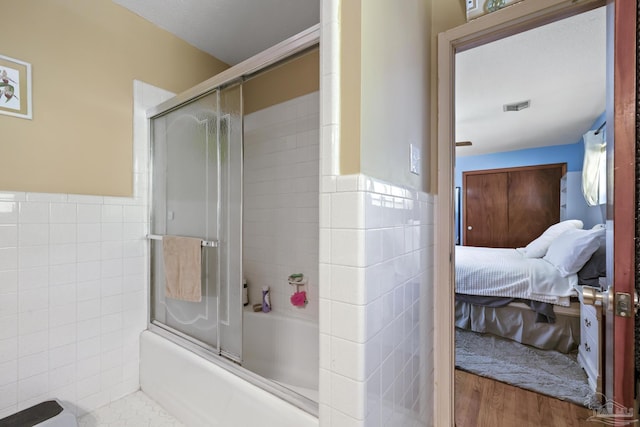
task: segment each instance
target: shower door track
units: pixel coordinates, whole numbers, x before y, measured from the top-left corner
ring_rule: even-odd
[[[200,347],[205,350],[213,354],[219,354],[218,350],[215,347],[194,338],[157,320],[153,320],[149,325],[151,331],[152,326],[162,329],[183,339],[196,346]]]
[[[204,342],[192,337],[157,320],[153,320],[149,326],[152,331],[151,326],[157,327],[177,336],[195,346],[201,348],[215,356],[223,357],[241,366],[241,360],[236,355],[217,348]]]

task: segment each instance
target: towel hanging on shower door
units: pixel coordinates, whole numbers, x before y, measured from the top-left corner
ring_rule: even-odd
[[[202,298],[201,285],[201,256],[202,240],[197,238],[172,236],[163,236],[162,240],[164,268],[166,281],[165,292],[165,296],[170,298],[193,302],[200,302]]]

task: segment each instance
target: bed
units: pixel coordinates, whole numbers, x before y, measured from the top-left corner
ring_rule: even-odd
[[[456,327],[482,333],[489,333],[543,349],[560,351],[566,353],[576,351],[580,343],[580,310],[576,286],[593,283],[593,279],[604,274],[604,229],[581,230],[581,221],[566,221],[551,227],[525,248],[514,249],[456,246],[455,264],[456,284],[455,321]]]

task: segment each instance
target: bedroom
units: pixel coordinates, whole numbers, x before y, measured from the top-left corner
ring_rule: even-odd
[[[519,248],[527,247],[551,225],[570,219],[580,221],[572,224],[590,235],[586,258],[578,270],[585,271],[558,274],[557,268],[543,259],[551,242],[545,238],[544,252],[527,260],[541,263],[558,276],[548,280],[563,284],[561,295],[529,297],[533,300],[553,303],[537,311],[516,301],[498,301],[484,302],[456,299],[456,326],[474,331],[493,334],[547,351],[570,356],[588,388],[579,391],[586,396],[601,391],[601,367],[597,357],[598,341],[596,327],[592,328],[595,344],[586,345],[585,327],[581,326],[581,312],[576,283],[598,285],[598,276],[604,275],[604,243],[601,250],[598,236],[604,239],[604,230],[590,230],[605,222],[606,195],[603,190],[596,194],[595,206],[588,206],[582,193],[585,145],[582,137],[590,130],[590,138],[606,138],[605,113],[605,10],[600,8],[456,54],[456,156],[454,178],[456,210],[455,219],[456,245]],[[496,294],[489,291],[475,292],[462,284],[465,273],[456,250],[457,293]],[[530,177],[539,169],[552,173],[550,178]],[[527,296],[502,289],[500,296]],[[494,195],[496,186],[502,186],[496,194],[505,192],[506,201]],[[482,268],[487,264],[474,252],[475,260]],[[569,223],[564,222],[550,231],[562,229]],[[531,182],[539,184],[539,190],[528,187]],[[479,213],[480,218],[476,220],[473,212]],[[587,171],[587,178],[596,176]]]

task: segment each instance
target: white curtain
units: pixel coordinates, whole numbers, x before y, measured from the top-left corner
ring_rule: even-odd
[[[591,131],[587,132],[583,137],[585,151],[584,158],[582,182],[582,189],[587,205],[591,206],[595,206],[599,204],[601,199],[601,192],[606,191],[600,184],[601,179],[600,175],[606,162],[606,143],[603,137],[603,130],[598,133]]]

